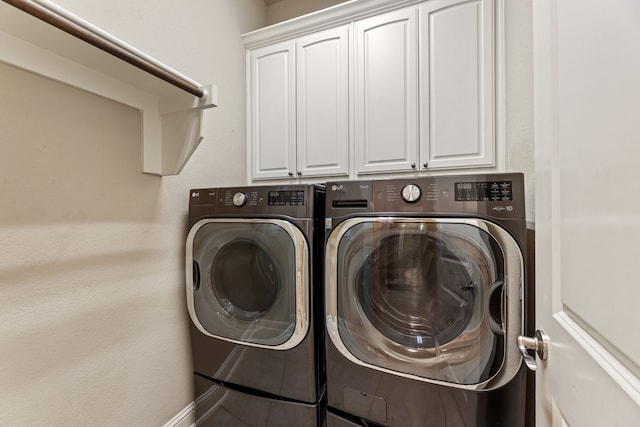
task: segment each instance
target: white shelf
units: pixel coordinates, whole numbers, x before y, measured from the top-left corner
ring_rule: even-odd
[[[206,95],[200,98],[126,62],[20,10],[4,2],[0,2],[0,61],[107,98],[140,110],[142,115],[142,145],[143,159],[142,172],[157,175],[174,175],[180,172],[202,139],[200,129],[204,109],[217,106],[217,89],[213,84],[201,85],[184,76],[105,32],[46,0],[36,0],[37,5],[54,9],[66,19],[73,19],[80,23],[86,31],[115,42],[146,61],[153,63],[182,79],[190,81],[204,89]]]

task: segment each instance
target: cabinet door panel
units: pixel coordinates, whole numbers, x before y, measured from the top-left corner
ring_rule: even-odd
[[[417,8],[408,8],[356,22],[355,27],[356,46],[355,83],[355,130],[357,173],[370,173],[386,171],[412,170],[417,160],[417,24]]]
[[[250,130],[252,179],[259,179],[287,177],[295,170],[295,53],[294,42],[286,42],[251,51],[250,56],[251,71],[250,106],[251,123]]]
[[[494,164],[494,113],[493,20],[493,0],[464,1],[450,0],[444,1],[428,2],[421,6],[421,65],[420,69],[421,103],[421,165],[427,162],[429,169],[454,167],[489,166]]]
[[[344,175],[348,174],[348,49],[348,28],[344,27],[326,31],[302,38],[297,43],[297,169],[303,177],[311,176]]]

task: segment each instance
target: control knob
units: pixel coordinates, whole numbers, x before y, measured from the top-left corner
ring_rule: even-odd
[[[412,184],[407,184],[409,185],[404,186],[401,192],[401,195],[404,200],[409,203],[413,203],[419,200],[421,193],[420,187],[416,185]]]
[[[238,192],[233,195],[233,197],[232,202],[234,206],[239,207],[241,207],[245,205],[247,201],[247,195],[242,192]]]

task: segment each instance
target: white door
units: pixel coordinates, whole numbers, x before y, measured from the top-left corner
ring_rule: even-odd
[[[296,43],[297,81],[297,175],[302,177],[317,176],[336,176],[348,174],[349,135],[348,120],[348,27],[345,26],[317,33],[298,39]]]
[[[640,3],[636,0],[614,0],[606,2],[590,0],[537,0],[533,2],[534,22],[534,105],[536,149],[536,326],[550,337],[548,361],[538,361],[537,384],[537,426],[636,426],[640,425],[640,217],[640,178],[638,164],[640,152]]]

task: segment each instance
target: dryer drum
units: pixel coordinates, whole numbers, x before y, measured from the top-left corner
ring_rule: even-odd
[[[267,254],[265,250],[249,239],[237,239],[224,245],[217,253],[211,269],[211,282],[212,289],[221,306],[233,317],[244,320],[251,320],[260,317],[272,307],[277,298],[281,281],[279,270],[274,264],[273,259]]]
[[[297,326],[296,283],[296,264],[295,245],[290,233],[278,224],[268,223],[235,222],[207,220],[193,232],[193,262],[194,267],[193,306],[190,311],[191,318],[203,333],[223,339],[272,347],[285,345],[293,336]],[[195,286],[198,277],[200,284]]]

